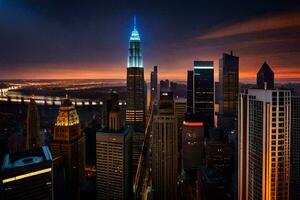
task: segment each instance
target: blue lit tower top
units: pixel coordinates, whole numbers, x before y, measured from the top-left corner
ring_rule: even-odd
[[[138,31],[136,27],[136,17],[134,17],[134,23],[133,30],[131,34],[129,42],[128,57],[128,62],[127,66],[128,68],[132,67],[136,67],[143,68],[143,61],[141,49],[141,42],[140,37]]]

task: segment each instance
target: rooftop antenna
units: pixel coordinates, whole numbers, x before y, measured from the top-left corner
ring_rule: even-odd
[[[136,16],[134,16],[134,29],[136,29]]]

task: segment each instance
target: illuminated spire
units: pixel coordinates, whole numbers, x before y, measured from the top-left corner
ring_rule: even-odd
[[[136,29],[136,16],[134,16],[134,29]]]
[[[136,16],[134,16],[133,25],[133,29],[130,38],[129,42],[128,57],[128,61],[127,66],[128,68],[132,67],[136,67],[143,68],[143,60],[141,48],[141,40],[136,25]]]
[[[130,39],[132,41],[140,41],[140,37],[138,31],[136,27],[136,16],[134,16],[134,24],[132,33]]]

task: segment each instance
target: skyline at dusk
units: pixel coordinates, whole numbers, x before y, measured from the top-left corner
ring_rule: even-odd
[[[126,50],[128,46],[128,38],[133,21],[133,16],[137,15],[137,23],[143,43],[142,47],[145,67],[145,79],[148,80],[151,69],[154,65],[158,65],[160,69],[160,79],[186,80],[186,70],[192,68],[193,60],[214,60],[215,78],[218,78],[219,59],[223,52],[233,51],[235,55],[240,56],[240,78],[242,82],[254,82],[258,70],[265,61],[271,66],[275,73],[278,81],[292,81],[300,78],[300,62],[298,58],[300,53],[300,21],[299,6],[293,1],[284,2],[276,1],[270,1],[253,3],[253,1],[241,2],[236,1],[195,3],[163,2],[150,4],[145,1],[133,3],[125,2],[102,2],[88,1],[84,3],[77,1],[71,4],[66,2],[54,1],[38,1],[34,0],[26,1],[11,1],[1,0],[0,5],[0,24],[1,29],[0,38],[2,42],[0,53],[0,79],[126,79]]]
[[[300,5],[300,0],[188,0],[184,1],[168,0],[108,0],[0,0],[0,199],[7,200],[51,200],[170,200],[299,200],[300,194]]]

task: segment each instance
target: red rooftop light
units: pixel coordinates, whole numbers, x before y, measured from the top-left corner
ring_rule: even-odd
[[[203,122],[188,122],[184,121],[183,123],[185,126],[194,127],[200,127],[204,125]]]

